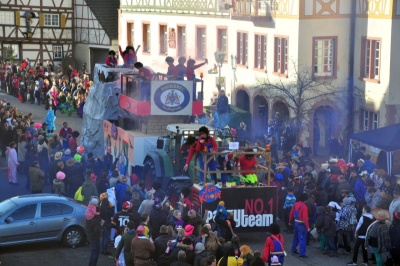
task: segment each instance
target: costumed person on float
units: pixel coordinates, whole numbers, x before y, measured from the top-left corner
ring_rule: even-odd
[[[126,51],[122,51],[121,46],[119,46],[119,51],[124,61],[124,63],[123,67],[128,68],[133,68],[135,63],[137,62],[137,51],[139,50],[140,46],[139,44],[136,50],[132,47],[134,46],[127,46],[125,50]]]
[[[216,142],[213,137],[209,136],[209,131],[207,127],[204,126],[199,128],[200,137],[198,138],[196,146],[196,151],[201,152],[207,152],[211,154],[211,155],[206,155],[205,158],[207,161],[209,158],[209,156],[211,156],[215,157],[215,151],[216,153],[218,151],[218,147]],[[216,163],[215,158],[211,158],[207,164],[207,166],[208,170],[212,171],[216,171]],[[204,158],[203,154],[200,154],[199,159],[200,168],[204,170]],[[204,173],[200,171],[200,181],[199,185],[203,185],[204,179]],[[218,183],[217,182],[217,178],[215,173],[211,174],[214,184]]]
[[[254,156],[254,154],[243,154],[239,159],[239,167],[241,175],[241,179],[246,185],[247,186],[256,186],[258,182],[258,178],[256,172],[255,174],[255,169],[259,167],[256,160]],[[253,152],[253,150],[251,149],[246,149],[245,152]]]
[[[109,55],[106,59],[106,65],[112,68],[115,68],[117,65],[118,61],[116,57],[115,56],[116,54],[114,50],[110,50],[108,54]]]

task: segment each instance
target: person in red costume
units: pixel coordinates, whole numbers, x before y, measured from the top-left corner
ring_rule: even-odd
[[[280,228],[278,224],[274,223],[273,222],[270,226],[270,233],[267,237],[262,254],[261,258],[270,265],[272,265],[272,261],[274,256],[276,256],[281,266],[282,264],[283,266],[285,254],[284,249],[284,239],[283,235],[280,234]]]
[[[174,58],[173,58],[169,56],[167,57],[166,57],[165,61],[168,65],[167,76],[168,80],[176,80],[178,76],[178,73],[177,68],[174,64]]]
[[[213,137],[209,136],[209,131],[207,127],[204,126],[199,129],[200,135],[200,136],[197,141],[196,146],[196,151],[199,152],[207,152],[212,154],[212,156],[218,151],[218,147],[216,142]],[[207,168],[211,171],[216,171],[216,162],[214,158],[207,163]],[[199,155],[199,164],[201,169],[204,169],[204,162],[203,155]],[[199,185],[203,185],[204,179],[204,173],[200,171],[200,181]],[[211,174],[214,184],[218,183],[217,182],[216,178],[216,174]],[[206,160],[208,161],[208,156],[206,156]]]
[[[123,67],[128,68],[133,68],[134,64],[137,62],[137,53],[140,47],[140,45],[139,44],[136,50],[132,47],[134,46],[127,46],[125,50],[126,51],[122,51],[121,46],[119,46],[119,52],[124,61],[124,63]]]
[[[297,245],[300,244],[300,258],[308,258],[306,255],[307,236],[307,232],[309,232],[310,228],[308,218],[308,210],[307,206],[304,201],[307,200],[308,196],[306,193],[302,193],[299,198],[299,201],[295,203],[291,210],[289,218],[289,224],[293,224],[294,221],[294,236],[291,249],[292,254],[297,254]]]
[[[207,59],[202,63],[195,65],[196,61],[192,59],[190,59],[187,61],[186,74],[187,80],[195,80],[195,74],[194,70],[208,63],[208,61]]]
[[[187,171],[191,160],[196,151],[196,138],[193,136],[188,136],[186,141],[185,144],[183,144],[180,150],[182,155],[184,156],[187,154],[186,162],[183,168],[184,171]]]
[[[114,50],[110,50],[108,54],[110,55],[106,58],[106,65],[110,67],[114,68],[116,67],[118,62],[115,56],[116,54]]]
[[[141,62],[136,62],[134,65],[135,68],[138,69],[138,76],[140,79],[141,80],[140,85],[140,100],[143,101],[143,100],[148,101],[150,100],[150,83],[153,78],[153,76],[151,72],[148,68],[145,68]]]

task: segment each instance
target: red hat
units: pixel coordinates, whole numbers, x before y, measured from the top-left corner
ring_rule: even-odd
[[[395,218],[400,221],[400,213],[397,211],[396,210],[393,214],[394,218]]]
[[[133,206],[131,202],[127,201],[125,201],[122,206],[122,208],[127,210],[128,209],[129,209]]]
[[[131,184],[134,185],[138,184],[140,182],[140,178],[136,174],[132,173],[130,177],[131,179]]]
[[[82,154],[84,150],[84,147],[82,146],[78,146],[77,148],[77,152],[78,154]]]

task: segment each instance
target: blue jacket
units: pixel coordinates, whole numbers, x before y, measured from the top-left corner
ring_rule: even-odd
[[[367,174],[372,174],[373,171],[375,167],[375,164],[369,160],[365,160],[364,165],[363,163],[363,168],[369,173]]]
[[[360,203],[365,202],[365,195],[367,191],[367,187],[365,182],[360,178],[358,178],[356,182],[354,187],[355,197],[357,201],[357,203]]]

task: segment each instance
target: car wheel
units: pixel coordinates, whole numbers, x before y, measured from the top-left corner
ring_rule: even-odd
[[[74,248],[80,245],[84,242],[85,238],[85,236],[83,230],[77,227],[70,227],[64,232],[63,239],[63,244],[69,247]]]

